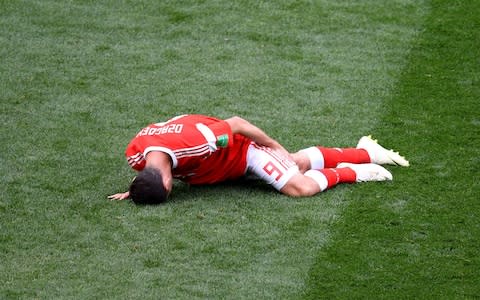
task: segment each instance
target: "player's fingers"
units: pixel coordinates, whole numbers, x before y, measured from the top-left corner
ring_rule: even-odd
[[[111,200],[121,200],[125,199],[124,194],[116,194],[108,196],[108,199]]]

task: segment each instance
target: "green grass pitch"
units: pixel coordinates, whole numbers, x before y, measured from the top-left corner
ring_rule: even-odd
[[[0,170],[3,184],[0,195],[0,299],[448,299],[473,299],[479,296],[480,192],[478,165],[480,161],[480,3],[476,1],[444,0],[378,0],[178,1],[0,0],[0,85],[1,143]],[[258,125],[292,151],[312,145],[354,146],[361,135],[370,134],[410,158],[411,168],[388,167],[394,175],[394,182],[343,185],[311,198],[291,200],[259,182],[243,182],[210,187],[192,187],[176,182],[171,201],[161,206],[137,207],[128,202],[107,202],[106,195],[125,190],[133,174],[122,155],[127,142],[142,126],[183,113],[202,113],[224,118],[238,114]]]

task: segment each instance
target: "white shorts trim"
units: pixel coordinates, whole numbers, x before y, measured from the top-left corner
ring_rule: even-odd
[[[270,148],[262,146],[253,143],[248,147],[247,158],[247,172],[271,185],[277,190],[281,190],[293,176],[299,173],[299,169],[295,162],[284,156],[274,151]]]

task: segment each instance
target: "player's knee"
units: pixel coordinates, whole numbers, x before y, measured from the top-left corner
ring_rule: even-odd
[[[306,171],[310,169],[310,161],[308,157],[304,152],[300,151],[299,152],[293,153],[292,156],[293,159],[299,168],[299,169],[302,174],[306,172]]]
[[[317,183],[311,181],[310,178],[303,176],[296,178],[294,178],[287,183],[280,191],[284,194],[293,197],[305,197],[312,196],[321,191]]]

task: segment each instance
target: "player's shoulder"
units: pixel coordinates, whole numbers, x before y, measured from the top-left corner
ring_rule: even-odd
[[[184,115],[179,115],[171,118],[166,121],[155,123],[151,125],[153,125],[159,127],[164,126],[166,124],[181,120],[182,119],[188,119],[189,115],[190,116],[192,115],[182,114]]]
[[[216,117],[200,114],[186,114],[184,115],[178,116],[171,119],[167,122],[177,121],[180,122],[193,123],[197,124],[198,123],[202,123],[207,125],[213,123],[219,122],[223,120]]]
[[[169,119],[169,120],[163,122],[153,123],[146,127],[147,129],[153,127],[157,128],[161,127],[170,126],[173,124],[181,124],[187,127],[196,127],[196,125],[200,123],[208,126],[212,124],[224,121],[224,120],[215,117],[199,114],[182,114],[184,115],[179,115]]]

